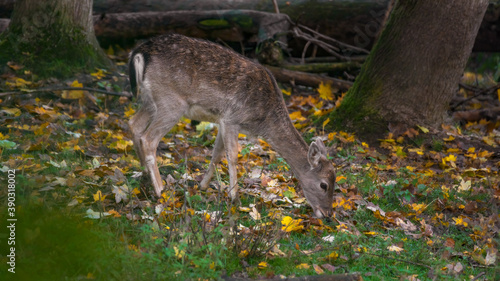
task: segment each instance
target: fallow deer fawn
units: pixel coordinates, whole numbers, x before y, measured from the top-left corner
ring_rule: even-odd
[[[303,191],[317,218],[331,216],[335,176],[334,166],[327,160],[326,149],[321,139],[314,141],[309,147],[292,124],[280,90],[273,76],[266,68],[228,49],[216,44],[175,34],[169,34],[154,38],[144,43],[131,52],[129,64],[131,89],[142,102],[142,106],[129,122],[136,151],[145,170],[150,174],[156,194],[160,197],[163,187],[162,181],[156,162],[156,151],[161,138],[184,116],[190,119],[219,123],[219,129],[215,142],[211,162],[201,184],[201,188],[208,187],[217,164],[226,152],[230,179],[229,192],[233,201],[238,197],[237,174],[238,137],[240,131],[255,136],[260,136],[267,140],[271,145],[287,162],[303,187]]]

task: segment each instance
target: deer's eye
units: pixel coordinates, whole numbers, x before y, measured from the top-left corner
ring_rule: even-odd
[[[323,181],[320,185],[321,188],[325,191],[327,191],[328,187],[329,186],[325,183]]]

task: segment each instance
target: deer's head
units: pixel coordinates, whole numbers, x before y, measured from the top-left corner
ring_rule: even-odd
[[[319,138],[310,145],[308,153],[308,160],[310,168],[302,177],[303,192],[309,203],[312,207],[317,218],[330,217],[333,213],[332,202],[333,204],[333,194],[335,186],[336,175],[335,170],[331,162],[327,158],[327,153],[326,148],[321,140]]]

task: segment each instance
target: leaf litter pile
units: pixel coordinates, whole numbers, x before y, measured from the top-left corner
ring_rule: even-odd
[[[123,241],[136,259],[157,253],[156,277],[168,270],[173,277],[212,278],[226,274],[239,277],[296,276],[360,272],[365,279],[378,278],[410,280],[500,278],[498,266],[500,186],[499,119],[486,119],[457,123],[450,122],[435,130],[421,126],[405,130],[389,127],[390,132],[384,139],[372,140],[371,146],[349,133],[324,131],[329,119],[313,123],[339,106],[345,93],[338,93],[328,85],[320,85],[318,89],[291,89],[284,86],[283,93],[295,126],[309,142],[317,136],[324,141],[337,171],[337,190],[334,202],[335,216],[329,221],[314,218],[300,187],[282,158],[273,151],[265,141],[239,134],[238,173],[241,202],[233,205],[221,191],[228,183],[227,161],[219,165],[212,187],[201,191],[198,186],[210,160],[217,129],[213,124],[182,119],[172,131],[163,138],[157,153],[158,165],[167,187],[160,199],[154,197],[150,180],[144,175],[134,151],[127,123],[138,106],[125,97],[116,97],[85,91],[68,90],[29,94],[27,89],[63,86],[78,87],[84,86],[110,91],[127,91],[127,79],[124,73],[109,73],[104,70],[63,81],[55,79],[39,80],[21,66],[9,63],[11,70],[2,75],[0,86],[4,92],[21,90],[20,94],[1,97],[0,117],[1,181],[7,182],[7,169],[17,169],[18,194],[33,204],[47,205],[81,214],[89,220],[104,223],[114,220],[140,230],[141,235],[125,232],[117,240]],[[460,110],[480,110],[489,105],[471,98],[460,105]],[[473,92],[462,89],[456,95],[467,99]],[[83,276],[92,279],[96,273],[84,272]],[[492,93],[498,106],[499,90]],[[466,73],[464,82],[477,75]],[[0,196],[6,198],[7,189],[1,189]],[[232,255],[233,264],[223,258]],[[165,270],[167,260],[172,268]]]

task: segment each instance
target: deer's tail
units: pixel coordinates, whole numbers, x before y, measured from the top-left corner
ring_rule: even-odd
[[[133,52],[130,56],[129,65],[129,75],[132,94],[133,93],[137,98],[138,94],[138,87],[139,89],[144,79],[145,63],[144,56],[140,53]]]

